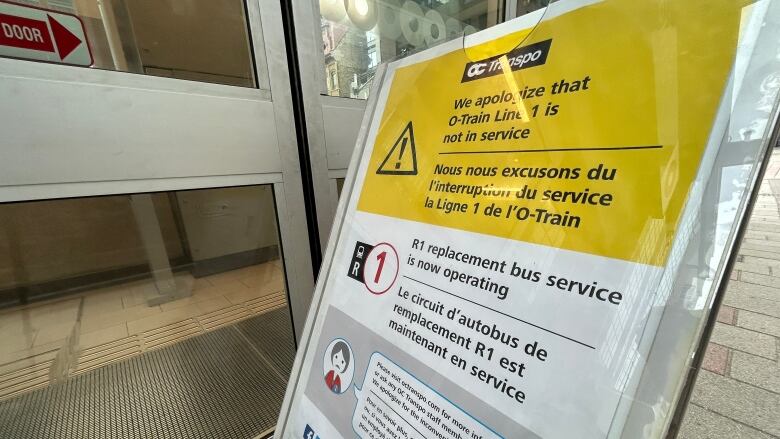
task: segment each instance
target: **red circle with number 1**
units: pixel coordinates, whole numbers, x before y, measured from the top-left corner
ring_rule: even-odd
[[[398,275],[400,265],[398,255],[394,247],[388,243],[382,243],[378,244],[368,253],[364,267],[363,274],[363,281],[369,291],[374,294],[379,295],[383,294],[389,290],[395,282]]]

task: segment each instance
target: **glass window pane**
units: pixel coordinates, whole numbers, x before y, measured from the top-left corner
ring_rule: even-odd
[[[190,0],[186,1],[170,0],[21,0],[22,4],[78,16],[83,24],[93,60],[92,68],[123,71],[158,76],[247,87],[256,87],[244,1],[240,0]],[[0,13],[25,14],[24,8],[0,4]],[[68,63],[69,57],[51,59],[56,62]],[[8,11],[3,8],[17,8]]]
[[[322,36],[325,61],[327,95],[367,99],[376,68],[379,63],[394,59],[453,38],[457,38],[499,23],[503,16],[504,2],[497,0],[458,1],[454,0],[320,0]]]
[[[515,18],[537,10],[546,7],[550,3],[557,1],[558,0],[511,0],[516,2]]]
[[[294,343],[279,247],[273,191],[268,185],[157,193],[124,195],[0,204],[0,367],[0,437],[191,437],[252,438],[274,427],[294,357]]]

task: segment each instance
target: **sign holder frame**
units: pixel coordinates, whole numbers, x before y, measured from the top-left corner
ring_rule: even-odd
[[[662,429],[664,437],[676,437],[682,420],[703,358],[703,354],[715,323],[715,316],[722,302],[728,281],[728,274],[736,261],[738,244],[746,232],[749,216],[758,197],[758,190],[768,165],[774,145],[780,140],[780,129],[778,115],[780,104],[776,98],[771,114],[771,134],[763,136],[756,162],[752,164],[749,177],[722,253],[719,259],[719,266],[713,278],[713,283],[706,292],[707,304],[699,321],[700,325],[694,339],[698,341],[689,349],[687,361],[687,372],[681,381],[664,422]],[[300,351],[305,353],[314,337],[314,323],[323,303],[324,290],[329,281],[333,264],[336,246],[345,226],[344,220],[349,202],[356,189],[355,182],[359,170],[357,166],[365,151],[371,122],[374,118],[380,93],[387,76],[387,63],[378,66],[344,184],[344,190],[338,204],[334,224],[331,230],[321,269],[325,277],[318,282],[313,295],[312,303],[299,344]],[[291,412],[294,393],[305,377],[301,376],[304,355],[300,352],[295,360],[277,424],[275,437],[281,437]],[[626,412],[626,422],[615,431],[610,430],[609,437],[625,437],[630,413]],[[730,80],[723,90],[724,97],[720,107],[728,105],[725,98],[734,87]],[[723,140],[715,147],[714,156],[720,155],[727,140]],[[715,173],[705,176],[704,185],[708,187]],[[672,280],[679,280],[684,274],[678,271],[671,276]],[[776,9],[780,8],[780,1],[766,0]],[[687,251],[692,244],[688,241],[682,245],[682,251]],[[641,385],[641,378],[634,390],[638,390]],[[726,115],[731,115],[736,110],[732,108]],[[660,330],[661,315],[656,330]],[[708,165],[714,169],[714,161]],[[699,163],[699,172],[704,162]],[[642,368],[641,376],[647,371]],[[647,351],[649,357],[652,346]],[[716,126],[714,120],[711,130]]]
[[[759,195],[759,189],[767,171],[774,148],[780,146],[780,99],[775,95],[775,102],[769,114],[771,118],[768,122],[769,133],[763,136],[758,156],[760,160],[753,166],[745,194],[734,221],[725,251],[726,257],[717,274],[716,282],[711,290],[710,306],[709,311],[705,316],[699,335],[698,343],[692,351],[688,369],[666,427],[666,437],[676,438],[679,434],[696,381],[704,359],[705,352],[717,320],[717,315],[723,302],[729,282],[729,276],[737,261],[740,246],[747,232],[749,221]],[[768,6],[763,19],[768,19],[780,12],[780,3],[776,0],[768,0]],[[771,43],[771,38],[759,35],[756,40],[756,45]],[[751,54],[751,61],[755,60],[755,55]],[[739,99],[738,94],[735,99]]]
[[[679,396],[668,424],[667,437],[676,438],[679,433],[692,393],[697,378],[703,362],[705,352],[717,320],[716,318],[724,299],[729,281],[728,276],[732,271],[737,260],[739,247],[747,231],[750,217],[759,195],[759,188],[763,180],[771,158],[774,147],[780,143],[780,102],[776,102],[772,113],[774,117],[772,134],[763,141],[761,154],[762,159],[754,168],[746,198],[746,205],[737,216],[735,231],[730,239],[727,252],[728,256],[717,276],[718,280],[715,284],[711,307],[705,318],[698,345],[692,352],[694,354]]]
[[[358,164],[364,152],[371,122],[379,100],[379,92],[385,79],[387,68],[387,63],[381,63],[377,68],[360,128],[344,182],[343,191],[339,200],[333,225],[330,232],[327,245],[320,268],[320,273],[324,273],[326,277],[323,281],[317,281],[304,327],[298,343],[298,352],[305,352],[312,340],[314,321],[321,306],[325,289],[333,262],[336,246],[345,224],[344,219],[351,195],[355,189],[354,183],[358,172]],[[283,433],[290,413],[294,392],[302,378],[302,370],[303,355],[296,354],[288,384],[275,430],[274,437],[280,437],[276,433]]]
[[[758,89],[760,85],[749,82],[750,75],[767,69],[767,59],[755,54],[763,50],[773,50],[774,42],[780,33],[780,0],[765,0],[756,3],[763,4],[764,9],[757,12],[757,23],[759,30],[753,40],[749,40],[748,57],[740,73],[736,59],[729,76],[729,81],[724,87],[718,114],[713,122],[711,136],[719,122],[724,125],[723,137],[717,141],[710,166],[710,174],[703,180],[700,198],[696,203],[697,217],[700,221],[705,203],[704,198],[719,183],[716,179],[725,168],[729,158],[740,160],[731,161],[731,167],[738,163],[751,166],[740,201],[735,213],[715,271],[711,277],[692,275],[686,276],[681,269],[671,279],[675,285],[708,279],[712,281],[711,286],[702,292],[701,298],[706,299],[701,317],[690,317],[688,323],[698,319],[697,327],[693,335],[695,342],[690,345],[679,385],[672,391],[668,400],[671,405],[653,426],[661,428],[664,437],[675,438],[679,433],[716,319],[717,314],[726,292],[731,271],[738,256],[738,250],[744,235],[775,145],[780,141],[780,92],[772,95],[773,105],[769,112],[766,127],[758,142],[753,141],[753,147],[747,141],[741,145],[730,138],[731,119],[741,111],[750,112],[754,120],[761,113],[755,106],[750,95],[751,87]],[[652,362],[655,344],[647,352],[648,360],[633,394],[638,395],[644,383],[648,363]],[[669,329],[664,327],[664,318],[676,291],[672,291],[664,306],[664,313],[660,316],[656,334]],[[635,424],[640,417],[636,417],[632,406],[621,429],[625,435],[625,428],[631,423]],[[689,240],[682,250],[685,253],[692,249],[696,250],[697,245]],[[780,61],[776,61],[770,71],[780,72]],[[750,107],[738,108],[746,103]],[[670,352],[661,352],[662,357]],[[706,164],[702,161],[700,168]],[[700,269],[708,266],[700,265]]]

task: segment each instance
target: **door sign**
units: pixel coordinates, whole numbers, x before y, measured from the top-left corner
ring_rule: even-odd
[[[84,66],[90,66],[94,63],[82,21],[78,16],[40,8],[0,1],[0,55],[4,56],[57,63]]]

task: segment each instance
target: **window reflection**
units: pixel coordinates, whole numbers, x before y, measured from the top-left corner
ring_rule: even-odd
[[[320,0],[322,35],[325,64],[327,95],[366,99],[377,67],[380,63],[392,60],[441,42],[480,30],[499,23],[503,17],[504,1],[495,0]]]
[[[5,203],[0,203],[0,372],[0,438],[113,438],[128,430],[124,419],[132,419],[139,431],[170,433],[161,435],[149,433],[143,437],[179,437],[252,438],[273,427],[282,402],[295,351],[281,259],[273,187],[265,185]],[[225,410],[224,400],[242,409]]]
[[[76,15],[83,23],[95,68],[246,87],[256,87],[244,0],[110,0],[15,0],[18,4]]]
[[[547,6],[547,5],[558,0],[512,0],[516,2],[515,9],[513,17],[507,17],[512,18],[521,16],[532,12]]]

